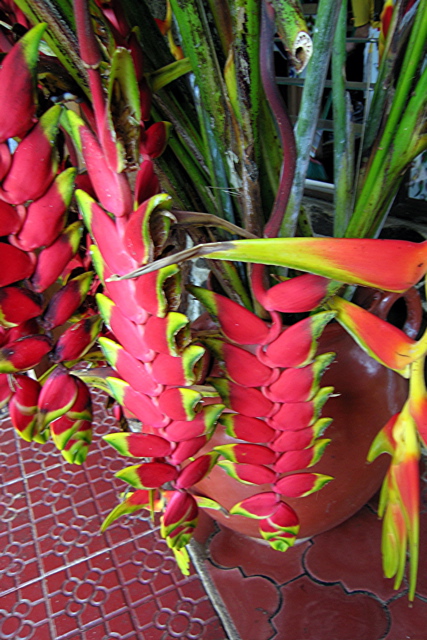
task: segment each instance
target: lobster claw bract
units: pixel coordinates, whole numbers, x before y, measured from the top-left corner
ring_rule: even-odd
[[[43,114],[38,122],[19,144],[12,158],[11,166],[2,184],[1,190],[2,196],[6,201],[12,204],[22,204],[29,200],[35,200],[41,197],[53,180],[58,167],[58,160],[55,142],[62,107],[56,104]],[[23,180],[23,176],[30,176],[31,179]]]
[[[15,137],[22,137],[34,123],[37,104],[36,99],[36,67],[38,56],[38,46],[46,27],[46,23],[40,23],[25,34],[13,47],[3,61],[0,73],[0,107],[2,111],[0,115],[0,142]]]

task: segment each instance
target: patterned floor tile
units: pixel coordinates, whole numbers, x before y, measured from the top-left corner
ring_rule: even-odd
[[[416,597],[414,603],[409,603],[405,596],[401,596],[393,602],[389,604],[389,608],[391,616],[392,624],[390,631],[386,637],[386,640],[424,640],[427,636],[427,602]]]
[[[15,590],[7,595],[3,595],[0,599],[0,638],[3,640],[47,640],[51,638],[51,627],[48,621],[49,617],[49,610],[44,598],[43,588],[40,581],[31,585]]]
[[[355,516],[346,522],[332,530],[314,538],[312,546],[308,550],[305,557],[305,566],[310,576],[317,580],[328,583],[339,582],[349,591],[362,590],[376,595],[385,602],[396,596],[396,592],[393,588],[393,580],[386,579],[383,574],[380,554],[382,525],[377,516],[366,506]]]
[[[112,428],[112,418],[98,409],[95,442],[86,464],[81,467],[65,463],[61,454],[48,444],[41,447],[19,441],[7,422],[3,423],[2,448],[14,461],[15,473],[3,473],[0,493],[0,640],[138,640],[184,638],[190,640],[226,640],[221,623],[194,569],[189,577],[183,576],[177,567],[172,554],[158,534],[158,525],[142,515],[121,518],[101,534],[100,528],[103,518],[118,503],[120,494],[125,488],[124,483],[114,478],[114,472],[126,465],[119,455],[99,437]],[[0,472],[5,467],[0,456]]]
[[[364,593],[347,594],[340,585],[320,585],[312,582],[308,576],[304,576],[289,584],[282,586],[280,590],[283,600],[282,608],[271,621],[276,630],[275,640],[302,640],[379,640],[384,637],[388,630],[390,625],[388,612],[378,600]]]
[[[260,576],[244,577],[240,569],[221,570],[213,566],[209,571],[222,599],[226,605],[232,620],[242,640],[269,640],[274,634],[274,629],[270,621],[277,611],[280,604],[280,597],[278,588],[268,579]]]
[[[213,562],[221,567],[228,568],[239,566],[247,576],[254,575],[262,575],[272,579],[279,584],[285,583],[303,574],[302,557],[310,542],[301,543],[283,553],[277,552],[261,541],[248,538],[224,527],[220,526],[219,531],[212,539],[210,546],[210,556]]]

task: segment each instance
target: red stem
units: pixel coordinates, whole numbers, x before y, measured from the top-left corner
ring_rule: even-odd
[[[276,83],[273,52],[273,45],[275,32],[274,9],[268,0],[264,0],[263,4],[261,26],[260,53],[260,64],[261,76],[266,97],[278,126],[279,134],[283,152],[283,160],[278,190],[271,214],[264,230],[264,237],[277,237],[290,195],[296,164],[296,147],[293,129],[280,93]]]

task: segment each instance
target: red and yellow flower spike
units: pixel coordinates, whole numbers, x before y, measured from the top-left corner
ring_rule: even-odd
[[[368,460],[371,461],[385,451],[393,456],[382,490],[379,509],[379,516],[384,517],[382,546],[384,571],[388,577],[395,577],[395,588],[399,588],[403,577],[404,561],[407,547],[409,554],[409,599],[413,601],[415,594],[419,552],[419,514],[420,498],[419,475],[420,444],[417,432],[416,418],[420,418],[420,409],[423,405],[424,380],[421,375],[423,371],[423,359],[410,366],[411,371],[409,397],[401,412],[392,418],[374,442],[368,455]]]

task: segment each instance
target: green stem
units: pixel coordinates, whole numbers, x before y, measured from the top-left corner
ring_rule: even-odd
[[[331,53],[331,45],[341,3],[341,0],[319,0],[318,9],[313,40],[313,54],[307,67],[307,74],[305,80],[300,110],[295,135],[297,146],[297,162],[295,176],[289,201],[280,231],[280,236],[285,237],[294,235],[304,190],[305,182],[310,158],[310,154],[317,126],[317,116],[319,112],[323,91]]]
[[[334,224],[333,233],[335,237],[343,237],[350,215],[352,200],[353,178],[352,154],[353,148],[350,117],[350,102],[345,86],[346,79],[345,72],[346,50],[347,0],[343,0],[338,19],[337,28],[334,36],[332,62],[332,93],[333,115],[334,151],[334,182],[335,186],[334,205]]]
[[[365,237],[372,225],[376,212],[374,203],[377,197],[378,189],[384,189],[385,185],[381,181],[380,177],[390,165],[390,156],[393,152],[393,142],[400,143],[396,136],[396,131],[410,93],[413,87],[413,81],[423,57],[427,40],[427,0],[420,0],[420,3],[402,65],[402,70],[399,77],[389,115],[385,124],[383,133],[379,143],[375,150],[375,154],[365,175],[364,183],[359,194],[354,212],[346,233],[347,237]]]

